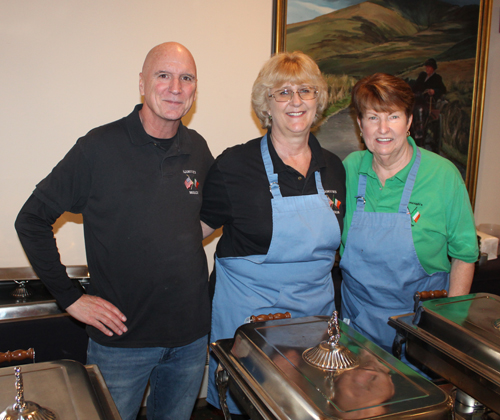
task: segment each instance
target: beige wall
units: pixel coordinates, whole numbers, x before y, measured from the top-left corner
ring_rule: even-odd
[[[150,48],[164,41],[175,40],[187,45],[197,61],[199,81],[198,99],[193,110],[187,117],[188,125],[204,134],[215,156],[231,145],[244,142],[261,134],[253,118],[249,99],[252,84],[263,62],[269,57],[271,49],[272,0],[219,0],[215,2],[202,0],[84,0],[0,0],[0,78],[2,82],[1,109],[0,198],[0,267],[28,265],[13,226],[17,213],[36,185],[66,153],[79,137],[92,128],[123,117],[139,102],[138,77],[144,57]],[[58,223],[56,234],[64,264],[85,264],[82,228],[80,217],[66,216]]]
[[[487,80],[485,100],[485,109],[480,154],[475,212],[476,224],[487,223],[495,223],[500,224],[500,35],[499,31],[500,5],[500,0],[493,0],[493,5],[491,29]]]
[[[152,46],[167,40],[178,40],[191,50],[198,64],[199,84],[198,100],[186,122],[204,135],[216,156],[228,146],[259,136],[260,131],[251,111],[249,98],[251,86],[260,67],[270,54],[272,0],[219,0],[215,2],[200,0],[85,0],[1,0],[0,25],[0,78],[2,82],[0,108],[2,136],[0,142],[0,267],[24,266],[28,264],[13,227],[16,214],[35,186],[63,156],[79,137],[94,127],[117,119],[129,113],[134,105],[139,102],[138,75],[145,55]],[[500,0],[494,0],[494,6],[486,103],[476,208],[476,222],[500,222],[499,212],[500,200],[496,187],[500,179],[500,146],[496,138],[500,130],[500,41],[498,26]],[[57,224],[56,233],[64,264],[85,264],[81,221],[80,217],[66,216]],[[213,253],[214,241],[206,247],[209,255]]]

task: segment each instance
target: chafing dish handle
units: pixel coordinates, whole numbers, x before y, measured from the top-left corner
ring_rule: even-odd
[[[419,292],[417,291],[414,296],[414,312],[417,312],[417,310],[421,301],[432,299],[443,298],[447,297],[447,291],[443,289],[444,290],[425,291]]]
[[[227,405],[226,398],[226,394],[228,386],[229,376],[228,372],[223,368],[221,364],[219,364],[216,371],[216,383],[218,391],[219,397],[219,401],[225,420],[231,420],[231,416]]]
[[[35,356],[35,351],[32,347],[27,350],[22,350],[22,349],[11,351],[4,352],[0,352],[0,363],[7,362],[16,361],[20,361],[28,358],[33,360],[34,362]]]
[[[403,351],[403,346],[407,340],[406,336],[396,331],[396,335],[393,342],[392,347],[392,353],[397,359],[401,360],[401,356]]]
[[[283,313],[279,313],[264,315],[266,314],[256,315],[258,316],[252,315],[250,318],[250,322],[252,323],[270,321],[270,320],[285,319],[291,318],[291,314],[290,312],[287,312]]]

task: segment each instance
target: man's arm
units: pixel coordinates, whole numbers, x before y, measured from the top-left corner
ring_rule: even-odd
[[[22,208],[16,220],[15,225],[19,238],[34,270],[62,307],[66,308],[67,312],[78,320],[95,327],[110,337],[114,333],[120,335],[128,330],[124,324],[126,318],[115,306],[101,298],[84,294],[73,285],[66,272],[66,268],[60,263],[60,256],[53,233],[52,226],[61,213],[52,209],[36,197],[32,195]]]
[[[461,260],[456,259],[452,259],[452,263],[450,275],[450,286],[449,295],[450,297],[464,295],[468,294],[470,290],[473,279],[475,267],[475,263],[468,263]]]

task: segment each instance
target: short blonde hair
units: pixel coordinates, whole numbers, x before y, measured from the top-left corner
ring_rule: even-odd
[[[299,51],[276,54],[267,61],[261,69],[252,89],[252,104],[254,111],[262,124],[262,128],[267,128],[271,127],[271,120],[269,117],[269,100],[275,100],[269,97],[271,90],[281,87],[286,83],[297,85],[307,84],[315,87],[318,91],[316,116],[313,123],[316,123],[326,107],[328,99],[328,91],[327,84],[314,60],[305,54]]]

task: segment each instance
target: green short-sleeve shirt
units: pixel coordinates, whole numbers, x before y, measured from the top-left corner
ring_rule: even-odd
[[[478,246],[473,214],[465,185],[459,172],[452,162],[436,154],[421,148],[421,161],[408,207],[412,218],[412,235],[417,255],[422,266],[429,275],[438,272],[450,272],[451,266],[449,256],[472,264],[478,258]],[[413,156],[408,165],[382,185],[372,167],[373,154],[367,150],[352,153],[343,161],[346,171],[347,194],[346,199],[346,212],[340,252],[344,252],[356,203],[359,174],[367,174],[367,180],[365,212],[397,213],[407,177],[416,157],[417,146],[410,136],[407,140],[413,149]]]

